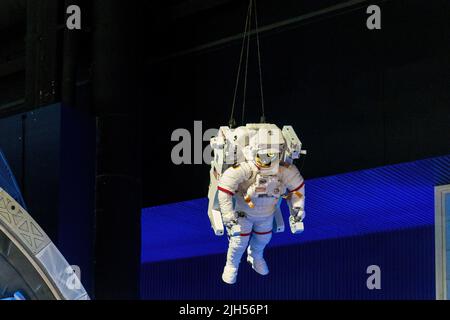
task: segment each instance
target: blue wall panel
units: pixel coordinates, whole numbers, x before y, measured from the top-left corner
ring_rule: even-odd
[[[142,299],[262,299],[268,300],[277,299],[434,299],[435,294],[434,273],[434,229],[430,226],[420,228],[346,238],[313,242],[307,244],[270,248],[266,255],[272,272],[266,277],[258,276],[246,263],[242,262],[237,284],[232,286],[222,283],[221,274],[225,259],[224,254],[144,264],[142,268]],[[381,290],[368,290],[366,286],[367,275],[366,268],[373,263],[381,267]]]
[[[450,155],[434,158],[326,177],[306,180],[306,208],[305,233],[295,236],[287,232],[275,235],[269,246],[282,246],[338,238],[344,238],[368,234],[428,226],[434,225],[434,185],[450,184]],[[226,250],[227,242],[226,237],[216,237],[212,232],[207,214],[207,198],[199,199],[144,209],[142,217],[142,262],[153,262],[222,253]],[[288,217],[287,207],[283,206],[283,214]]]
[[[15,177],[0,147],[0,187],[3,189],[19,203],[22,207],[26,208],[21,192]]]
[[[271,273],[266,279],[256,275],[244,262],[237,285],[229,287],[221,282],[221,274],[225,261],[227,238],[214,236],[207,217],[207,199],[200,199],[143,209],[142,224],[143,245],[142,252],[142,298],[147,299],[434,299],[435,293],[434,248],[434,186],[450,183],[450,155],[434,158],[320,178],[307,180],[306,193],[306,231],[300,235],[292,235],[289,231],[275,235],[267,250],[267,257],[271,267]],[[366,284],[367,277],[366,270],[369,265],[380,265],[382,274],[382,289],[373,291],[367,289]]]

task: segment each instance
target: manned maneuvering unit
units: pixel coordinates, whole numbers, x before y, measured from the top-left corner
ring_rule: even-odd
[[[307,152],[302,149],[302,144],[291,126],[285,126],[281,129],[273,124],[260,123],[262,124],[249,124],[233,129],[225,126],[220,128],[217,137],[212,138],[210,142],[215,157],[211,163],[208,213],[212,228],[217,236],[221,236],[227,231],[229,242],[226,264],[221,278],[225,283],[232,284],[236,282],[239,266],[242,256],[247,248],[247,260],[255,271],[263,276],[269,274],[269,269],[263,255],[264,249],[271,239],[273,232],[282,232],[286,229],[280,207],[282,199],[286,199],[290,211],[289,224],[292,233],[297,234],[304,231],[303,220],[305,216],[304,206],[305,200],[305,183],[299,171],[293,162]]]

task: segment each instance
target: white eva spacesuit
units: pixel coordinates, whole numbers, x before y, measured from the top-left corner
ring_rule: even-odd
[[[255,271],[262,275],[268,274],[269,270],[263,256],[264,249],[271,239],[273,230],[277,232],[284,230],[284,225],[279,207],[281,198],[287,199],[291,214],[290,220],[291,230],[294,234],[303,231],[304,205],[304,195],[305,183],[299,171],[292,163],[293,159],[298,158],[301,152],[301,144],[291,127],[284,127],[282,132],[276,125],[266,124],[251,124],[234,130],[227,127],[221,127],[218,138],[213,138],[211,144],[215,153],[215,158],[212,164],[209,213],[213,228],[220,235],[220,224],[216,221],[221,218],[228,231],[229,241],[227,260],[222,277],[223,281],[229,284],[235,284],[239,265],[243,254],[247,248],[247,260]],[[235,163],[225,169],[223,165],[228,162]],[[219,218],[217,212],[221,214]]]

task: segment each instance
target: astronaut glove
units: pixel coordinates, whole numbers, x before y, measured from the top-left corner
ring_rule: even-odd
[[[223,212],[222,217],[224,225],[230,227],[233,225],[235,225],[237,222],[237,215],[234,211],[230,211],[232,212],[224,213]]]
[[[292,216],[294,216],[296,221],[302,222],[304,220],[305,216],[305,211],[303,209],[299,208],[294,208],[293,210],[295,214]]]
[[[292,208],[292,213],[289,219],[291,231],[294,234],[300,234],[304,231],[304,227],[303,220],[305,216],[305,211],[301,208]]]

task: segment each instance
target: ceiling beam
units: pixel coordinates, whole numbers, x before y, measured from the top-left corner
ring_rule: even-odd
[[[282,29],[293,28],[308,22],[320,18],[332,16],[342,13],[360,9],[367,6],[368,0],[350,0],[312,12],[310,12],[274,23],[260,27],[258,31],[263,34]],[[153,64],[158,63],[175,58],[204,51],[222,46],[240,40],[244,37],[244,33],[240,33],[210,42],[177,52],[168,55],[160,58],[150,60],[148,64]],[[252,30],[248,33],[252,36],[256,34],[256,30]],[[378,3],[387,1],[389,0],[377,0],[372,2]]]

